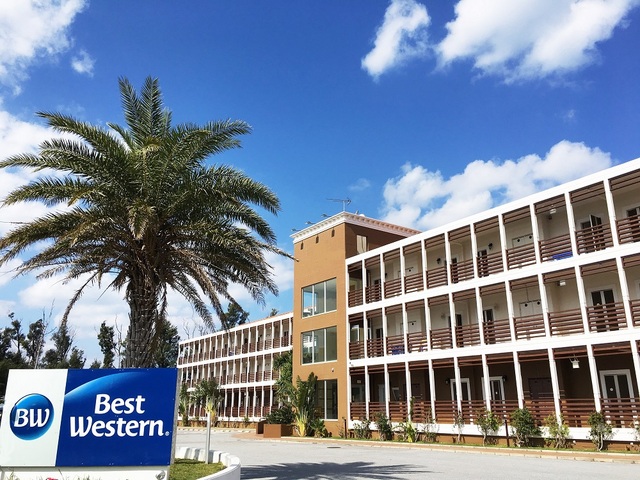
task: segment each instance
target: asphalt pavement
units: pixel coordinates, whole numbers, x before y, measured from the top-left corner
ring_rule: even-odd
[[[227,452],[239,457],[242,464],[242,479],[281,480],[365,480],[470,479],[485,480],[518,479],[577,479],[584,480],[610,478],[621,480],[640,478],[640,454],[562,452],[493,448],[404,444],[374,441],[368,442],[334,439],[299,439],[295,438],[265,439],[249,430],[223,430],[212,430],[210,448]],[[179,429],[176,446],[203,448],[205,440],[205,429]]]

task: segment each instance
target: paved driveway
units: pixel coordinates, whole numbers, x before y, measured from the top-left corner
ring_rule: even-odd
[[[242,479],[283,480],[335,480],[476,479],[480,480],[521,479],[578,479],[583,480],[609,478],[620,480],[640,478],[640,465],[629,463],[629,457],[640,463],[640,456],[624,456],[625,461],[611,462],[551,458],[520,454],[511,450],[509,455],[474,451],[464,451],[449,449],[433,449],[376,442],[369,443],[323,440],[265,440],[250,433],[214,432],[211,439],[211,449],[226,451],[239,457],[242,464]],[[177,439],[177,446],[204,447],[204,432],[180,430]]]

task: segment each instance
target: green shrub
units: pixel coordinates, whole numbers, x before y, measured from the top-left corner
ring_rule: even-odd
[[[358,421],[354,422],[354,438],[359,439],[371,439],[371,422],[368,418],[363,418]]]
[[[545,418],[544,423],[547,433],[545,440],[546,445],[558,449],[568,448],[569,426],[561,415],[559,420],[554,412]]]
[[[589,432],[589,436],[597,451],[603,450],[606,441],[610,439],[613,435],[613,433],[611,425],[607,423],[606,419],[601,412],[594,412],[589,416],[588,423],[591,428]]]
[[[541,435],[540,429],[536,426],[535,421],[529,410],[526,408],[518,408],[511,413],[510,418],[510,422],[515,443],[519,447],[529,446],[530,444],[531,437]]]
[[[487,439],[490,435],[495,435],[500,426],[500,419],[492,412],[488,410],[481,411],[477,411],[475,422],[479,431],[483,437],[483,446],[486,445]]]
[[[290,404],[286,404],[271,411],[265,418],[266,423],[271,424],[285,424],[289,425],[293,423],[295,418],[294,413],[292,408]]]
[[[461,411],[457,411],[457,412],[454,416],[453,421],[454,431],[455,429],[457,435],[456,439],[456,443],[461,443],[462,436],[462,432],[464,428],[465,423],[464,421],[464,417]]]
[[[331,436],[327,430],[323,419],[319,418],[315,418],[311,421],[309,426],[311,430],[314,437],[325,438]]]
[[[410,443],[415,443],[417,439],[418,432],[416,428],[413,423],[407,420],[408,421],[403,422],[398,425],[397,430],[400,436],[400,440]]]
[[[438,432],[439,427],[434,418],[430,414],[425,420],[424,426],[425,442],[436,442],[437,438]]]
[[[380,440],[385,441],[393,439],[393,430],[389,418],[383,413],[376,413],[374,418],[378,428]]]

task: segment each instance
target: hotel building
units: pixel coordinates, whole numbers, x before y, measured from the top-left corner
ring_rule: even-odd
[[[640,194],[640,158],[423,233],[344,211],[292,235],[295,258],[293,312],[181,343],[182,355],[179,361],[183,382],[215,377],[226,391],[225,415],[256,420],[274,405],[271,379],[264,379],[274,356],[292,348],[294,375],[305,379],[311,371],[318,375],[318,405],[328,429],[335,434],[347,424],[384,412],[394,423],[410,418],[416,425],[435,419],[440,435],[453,432],[454,416],[462,414],[465,435],[479,435],[473,421],[478,411],[488,409],[503,417],[519,407],[527,407],[540,425],[551,412],[566,419],[573,439],[588,439],[588,416],[600,410],[614,428],[615,440],[632,442],[640,406]],[[288,338],[267,346],[265,333],[269,325],[272,338]]]

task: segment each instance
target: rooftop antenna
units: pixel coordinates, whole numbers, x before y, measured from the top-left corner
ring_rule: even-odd
[[[346,206],[350,204],[351,202],[350,198],[342,199],[328,198],[327,200],[335,202],[342,202],[343,206],[343,212],[346,211]]]

